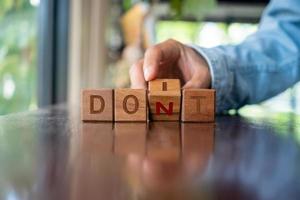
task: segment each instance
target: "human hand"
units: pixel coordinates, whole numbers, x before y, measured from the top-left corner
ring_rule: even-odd
[[[137,62],[131,67],[130,72],[131,87],[135,89],[139,89],[146,88],[146,81],[150,81],[157,78],[176,78],[180,79],[183,88],[210,88],[211,84],[211,75],[209,70],[208,65],[204,58],[193,49],[175,40],[170,39],[166,41],[158,44],[147,49],[143,59],[141,59]]]

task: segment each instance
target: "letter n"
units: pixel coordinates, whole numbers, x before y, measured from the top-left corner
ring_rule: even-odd
[[[156,114],[159,114],[157,115],[161,114],[161,110],[163,111],[168,115],[172,115],[173,113],[173,102],[170,102],[169,105],[168,109],[160,102],[156,102]]]

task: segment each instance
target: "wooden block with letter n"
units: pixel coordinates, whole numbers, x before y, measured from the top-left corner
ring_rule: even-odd
[[[82,121],[113,121],[113,90],[111,89],[87,89],[82,91],[82,100],[81,105],[82,103],[81,112],[81,117]]]
[[[157,80],[150,81],[148,85],[149,92],[148,96],[150,109],[150,115],[152,120],[157,121],[179,121],[180,116],[181,96],[180,82],[179,79],[155,79]]]
[[[215,90],[211,89],[184,89],[183,92],[182,113],[181,119],[185,122],[214,122],[215,120]]]
[[[115,121],[147,121],[147,105],[146,90],[142,89],[115,89]]]

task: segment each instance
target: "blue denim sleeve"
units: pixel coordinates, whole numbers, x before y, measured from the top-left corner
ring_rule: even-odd
[[[217,113],[231,109],[237,109],[244,105],[258,103],[268,98],[275,96],[294,84],[300,79],[300,0],[272,0],[264,12],[258,31],[254,34],[250,36],[242,43],[238,45],[229,45],[219,46],[212,48],[203,48],[193,45],[191,46],[202,55],[206,60],[209,66],[212,77],[212,87],[216,89],[217,93]]]

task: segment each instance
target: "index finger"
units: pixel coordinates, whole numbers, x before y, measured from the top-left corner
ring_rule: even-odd
[[[146,81],[149,81],[154,79],[157,78],[159,71],[161,71],[160,67],[169,67],[180,58],[180,43],[174,40],[170,39],[166,41],[149,48],[147,50],[145,54],[143,66],[144,73],[144,77]]]

